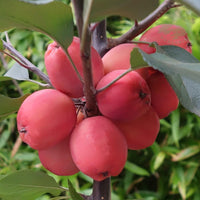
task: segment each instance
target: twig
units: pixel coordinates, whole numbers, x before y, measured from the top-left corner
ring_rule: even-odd
[[[116,46],[122,43],[128,42],[130,41],[143,32],[157,20],[170,9],[176,7],[180,6],[179,4],[175,4],[175,1],[173,0],[165,0],[162,4],[144,19],[143,20],[139,22],[136,19],[135,24],[135,26],[130,29],[130,30],[120,37],[115,39],[109,39],[108,42],[108,50],[115,46]]]
[[[24,68],[26,65],[26,68],[36,74],[43,80],[47,83],[50,85],[48,86],[52,86],[52,85],[47,75],[45,74],[34,65],[20,53],[11,45],[8,43],[2,40],[3,42],[4,48],[8,50],[12,55],[18,59],[23,66]]]
[[[84,95],[86,99],[86,103],[85,108],[86,108],[87,116],[91,116],[98,115],[98,109],[96,103],[95,93],[95,89],[93,83],[92,71],[91,64],[91,32],[88,26],[88,24],[84,24],[83,21],[83,1],[77,0],[73,0],[72,2],[74,9],[77,26],[79,32],[79,36],[81,40],[81,50],[80,48],[83,67],[84,83]]]

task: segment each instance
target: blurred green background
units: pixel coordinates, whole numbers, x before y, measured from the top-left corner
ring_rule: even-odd
[[[117,177],[112,177],[112,200],[131,200],[135,199],[154,200],[200,200],[200,189],[199,185],[200,181],[200,118],[189,112],[180,105],[178,109],[171,113],[167,118],[160,120],[160,131],[156,142],[150,147],[146,149],[138,151],[129,151],[128,159],[125,167],[121,174]],[[71,178],[70,179],[78,191],[87,194],[91,194],[92,184],[92,179],[80,173],[70,177],[58,177],[45,170],[41,165],[36,151],[23,144],[17,143],[18,134],[16,128],[16,114],[13,114],[0,122],[0,177],[14,171],[24,169],[42,170],[55,178],[63,186],[67,187],[67,178]],[[7,31],[13,46],[40,69],[45,72],[44,63],[44,53],[51,39],[41,33],[18,29]],[[184,7],[179,7],[170,10],[157,21],[152,26],[165,23],[180,25],[186,30],[193,47],[193,55],[200,60],[200,18],[190,10]],[[4,81],[0,83],[0,94],[12,97],[18,97],[22,94],[30,93],[41,88],[33,82],[21,81],[14,82],[10,81]],[[107,18],[107,31],[108,37],[117,37],[121,35],[131,28],[135,23],[125,18],[115,16]],[[0,53],[0,76],[2,76],[15,62],[6,56]],[[36,200],[48,200],[54,198],[47,195],[44,195]],[[36,75],[30,73],[31,79],[40,81]],[[1,38],[5,38],[5,34],[1,32]]]

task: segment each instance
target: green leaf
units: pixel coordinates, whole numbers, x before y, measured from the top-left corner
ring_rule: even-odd
[[[0,51],[4,49],[3,42],[0,38]]]
[[[157,46],[157,52],[152,54],[147,54],[140,50],[143,57],[144,61],[148,63],[148,65],[164,73],[169,82],[175,91],[178,97],[180,102],[185,108],[194,113],[200,116],[200,62],[188,52],[181,48],[176,46]]]
[[[29,74],[28,69],[25,68],[21,66],[17,63],[15,63],[4,75],[5,77],[9,77],[17,80],[30,80],[29,78]]]
[[[176,162],[179,161],[184,160],[190,157],[195,155],[196,154],[200,152],[200,147],[197,145],[193,145],[195,146],[191,146],[182,150],[178,153],[174,155],[172,155],[172,161]]]
[[[179,2],[184,4],[199,15],[200,15],[200,5],[199,0],[176,0]]]
[[[172,112],[170,118],[171,116],[171,124],[172,134],[173,140],[178,148],[179,146],[179,138],[180,130],[179,132],[180,126],[180,113],[178,109]]]
[[[143,58],[139,50],[139,48],[134,48],[131,53],[130,61],[131,65],[131,69],[135,70],[135,69],[149,65],[143,60]]]
[[[149,176],[150,174],[149,173],[146,169],[142,168],[139,166],[135,164],[128,161],[127,161],[125,165],[125,169],[126,169],[135,174],[143,176]]]
[[[0,6],[1,10],[0,15],[0,31],[5,31],[12,28],[23,28],[41,32],[49,36],[56,41],[66,50],[72,40],[73,34],[73,19],[71,9],[68,5],[58,1],[42,1],[43,3],[42,5],[40,1],[28,1],[29,3],[23,1],[17,0],[0,0]]]
[[[2,95],[0,95],[0,117],[3,117],[11,114],[17,111],[18,111],[19,108],[22,103],[29,95],[30,94],[27,94],[18,98],[12,98]]]
[[[70,180],[68,178],[68,184],[70,196],[71,196],[72,200],[84,200],[82,196],[78,193],[77,193]]]
[[[28,170],[22,170],[24,171],[19,171],[6,176],[1,179],[0,180],[0,197],[5,200],[34,200],[38,197],[46,193],[49,193],[55,196],[58,196],[63,190],[56,182],[53,178],[44,173],[37,171],[39,172]]]
[[[134,20],[136,19],[140,20],[147,16],[150,13],[158,6],[158,1],[156,0],[139,0],[141,1],[135,0],[128,0],[124,1],[120,0],[108,0],[110,1],[104,0],[93,0],[93,2],[90,15],[90,21],[98,21],[103,19],[106,17],[115,15],[119,15],[125,17],[127,17]],[[90,2],[92,1],[90,0],[85,0]],[[85,11],[85,13],[89,13],[87,12]]]
[[[159,152],[157,156],[156,154],[156,156],[153,163],[152,168],[152,170],[153,172],[157,170],[163,163],[165,159],[166,155],[164,152]]]
[[[5,81],[12,80],[10,77],[0,77],[0,81]]]

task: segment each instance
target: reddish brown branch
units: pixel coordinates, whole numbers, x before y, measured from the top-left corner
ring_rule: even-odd
[[[128,42],[130,41],[143,32],[157,20],[170,9],[181,5],[176,5],[174,0],[165,0],[161,5],[150,14],[149,14],[146,18],[139,22],[137,21],[135,22],[135,26],[130,29],[130,30],[120,37],[115,39],[109,39],[108,42],[108,49],[109,49],[122,43]]]

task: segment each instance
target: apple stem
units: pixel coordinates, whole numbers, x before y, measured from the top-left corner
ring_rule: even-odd
[[[96,93],[97,95],[100,91],[101,92],[109,87],[124,76],[128,73],[132,71],[132,69],[130,68],[127,70],[112,81],[110,83],[103,87],[97,90],[96,89]]]

